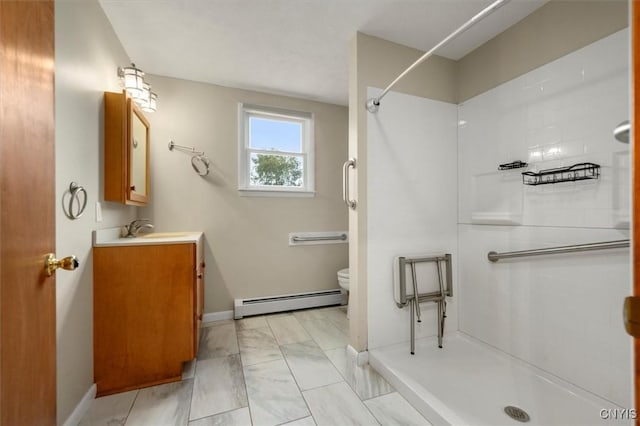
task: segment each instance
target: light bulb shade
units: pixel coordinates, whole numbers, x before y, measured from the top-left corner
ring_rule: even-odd
[[[132,96],[134,100],[139,106],[143,108],[148,106],[150,99],[151,87],[149,83],[143,82],[143,86],[141,91],[139,95],[137,96]]]
[[[146,112],[155,112],[157,107],[157,94],[153,92],[149,92],[149,100],[147,104],[141,106],[141,109]]]
[[[132,62],[131,67],[125,67],[120,69],[119,74],[123,81],[124,86],[127,92],[131,97],[135,98],[141,96],[144,89],[143,87],[144,83],[144,72],[136,67]]]
[[[143,111],[152,112],[156,111],[157,103],[157,95],[151,91],[151,85],[144,81],[144,72],[138,68],[137,68],[133,62],[130,67],[118,68],[118,74],[127,93],[141,108]]]

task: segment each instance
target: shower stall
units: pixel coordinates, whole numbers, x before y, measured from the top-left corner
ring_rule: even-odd
[[[357,114],[358,141],[351,142],[350,154],[358,157],[358,209],[350,213],[352,242],[351,269],[357,276],[352,321],[363,320],[370,363],[433,424],[510,425],[524,421],[542,425],[631,424],[635,414],[632,398],[632,338],[625,333],[622,317],[623,299],[631,293],[630,253],[625,240],[630,239],[630,146],[613,138],[614,127],[629,117],[629,29],[619,29],[456,103],[389,90],[375,112],[367,112],[363,104]],[[399,256],[420,256],[446,253],[452,256],[453,297],[447,297],[445,332],[442,348],[438,348],[438,303],[421,303],[421,322],[413,324],[417,339],[414,355],[410,353],[410,309],[394,301],[394,264]],[[489,260],[489,252],[503,253],[552,248],[544,254]],[[384,89],[368,84],[356,100],[375,99]],[[416,279],[426,286],[437,286],[438,274],[419,273]],[[558,250],[554,248],[603,242],[589,251]],[[357,303],[366,304],[366,310],[358,310]]]

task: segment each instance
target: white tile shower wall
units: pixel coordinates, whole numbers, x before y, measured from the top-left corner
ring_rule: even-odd
[[[492,263],[487,260],[488,251],[506,251],[628,238],[627,230],[548,227],[459,225],[459,298],[460,330],[470,335],[623,407],[631,407],[631,338],[625,333],[622,321],[622,301],[630,293],[629,250],[620,249],[508,260]]]
[[[453,257],[454,298],[450,300],[447,311],[446,330],[455,332],[458,328],[456,303],[457,221],[456,121],[457,105],[391,92],[385,97],[378,113],[368,115],[367,173],[368,177],[368,291],[369,349],[409,340],[409,310],[396,307],[393,294],[393,260],[395,256],[430,253],[451,253]],[[435,303],[422,304],[422,323],[417,325],[417,337],[423,337],[437,334]],[[377,95],[381,90],[368,88],[369,96]]]
[[[612,136],[613,127],[629,117],[629,64],[627,54],[629,32],[623,30],[473,98],[459,105],[459,223],[518,224],[540,226],[561,226],[605,228],[629,228],[629,145],[618,142]],[[601,179],[597,181],[528,186],[522,184],[521,169],[498,172],[498,164],[519,160],[529,163],[527,170],[539,170],[572,165],[581,162],[591,162],[601,165]]]
[[[520,259],[490,263],[486,256],[488,251],[505,251],[629,238],[629,147],[612,139],[612,128],[628,116],[628,57],[620,52],[628,52],[628,32],[624,30],[467,101],[459,107],[459,299],[460,330],[623,407],[631,407],[631,340],[624,332],[621,318],[623,298],[630,293],[629,250],[614,250]],[[530,186],[523,186],[519,171],[497,172],[498,164],[520,159],[531,164],[529,169],[537,170],[589,161],[602,165],[602,178],[597,181]],[[501,226],[510,223],[524,226]]]

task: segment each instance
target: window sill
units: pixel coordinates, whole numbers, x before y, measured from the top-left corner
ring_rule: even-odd
[[[249,189],[239,188],[238,190],[240,196],[269,197],[290,197],[311,198],[315,197],[315,191],[302,191],[280,190],[270,190]]]

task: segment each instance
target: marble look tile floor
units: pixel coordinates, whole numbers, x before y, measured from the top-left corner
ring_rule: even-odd
[[[370,366],[359,367],[349,362],[346,351],[348,326],[345,307],[328,307],[205,324],[201,332],[200,351],[196,360],[186,365],[182,381],[95,399],[80,425],[105,426],[124,425],[157,426],[234,426],[319,425],[430,425],[427,421]]]

